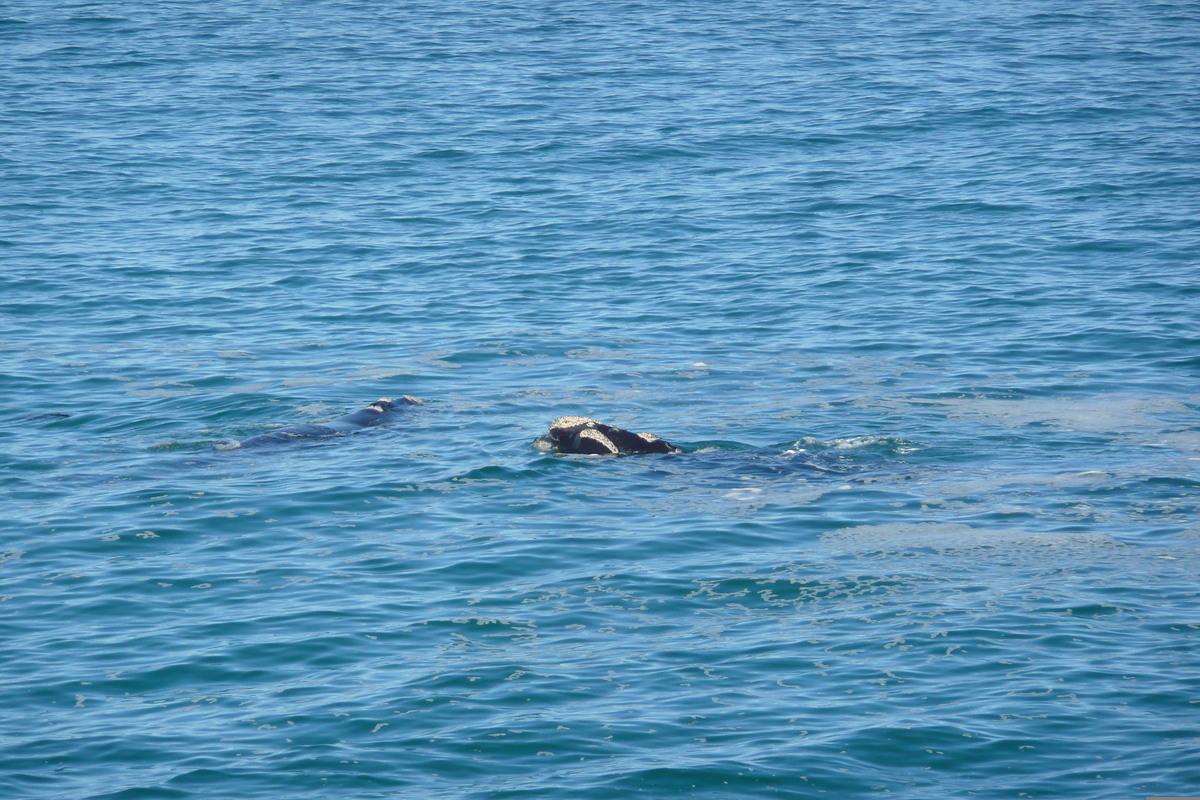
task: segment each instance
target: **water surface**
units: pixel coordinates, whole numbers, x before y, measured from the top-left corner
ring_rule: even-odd
[[[248,798],[977,797],[1108,798],[1200,794],[1197,615],[1200,544],[1198,89],[1200,14],[1191,2],[807,3],[217,3],[10,3],[0,26],[0,632],[0,794],[15,798]],[[634,458],[553,457],[528,446],[564,413],[655,432],[690,452]],[[427,400],[376,429],[289,445],[219,452],[214,442],[337,417],[380,397],[404,394]]]

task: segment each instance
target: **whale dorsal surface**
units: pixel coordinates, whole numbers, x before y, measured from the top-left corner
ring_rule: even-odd
[[[534,441],[538,448],[562,453],[608,455],[621,455],[682,452],[679,448],[651,433],[636,433],[581,416],[563,416],[550,423],[549,433]]]
[[[280,428],[239,441],[235,440],[225,440],[217,444],[217,449],[225,450],[286,442],[301,438],[320,438],[353,431],[380,424],[392,409],[403,406],[423,405],[422,400],[406,395],[397,400],[381,398],[366,407],[328,422],[317,424],[301,424]]]

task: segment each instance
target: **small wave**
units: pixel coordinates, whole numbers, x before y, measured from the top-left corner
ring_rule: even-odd
[[[812,437],[806,437],[799,439],[790,447],[782,452],[784,456],[809,455],[815,450],[854,450],[866,448],[876,448],[885,449],[898,454],[909,454],[922,449],[920,445],[900,438],[880,435],[866,435],[822,440]]]
[[[752,445],[730,440],[705,440],[697,442],[678,444],[686,453],[738,452],[743,452],[758,449]]]
[[[993,551],[999,549],[1007,551],[1019,551],[1038,547],[1040,553],[1049,548],[1066,551],[1110,549],[1121,546],[1120,542],[1107,535],[1086,533],[1048,533],[1031,531],[975,528],[965,524],[928,522],[930,523],[899,523],[859,526],[828,532],[821,536],[822,544],[839,552],[890,553],[923,549],[939,552]]]

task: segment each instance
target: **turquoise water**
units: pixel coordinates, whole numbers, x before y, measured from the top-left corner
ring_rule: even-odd
[[[1200,794],[1200,279],[1200,8],[1194,2],[558,3],[44,3],[20,0],[3,7],[0,28],[0,793],[4,798],[801,798],[838,797],[1116,798]],[[564,413],[658,433],[689,452],[632,458],[548,457],[529,443]],[[338,417],[384,395],[424,398],[377,429],[278,446],[219,452],[215,442]]]

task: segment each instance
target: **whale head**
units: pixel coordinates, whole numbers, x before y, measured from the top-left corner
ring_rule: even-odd
[[[591,418],[580,416],[563,416],[550,423],[548,434],[535,441],[535,447],[565,453],[597,455],[621,455],[659,453],[679,453],[680,449],[651,433],[636,433],[600,422]]]

